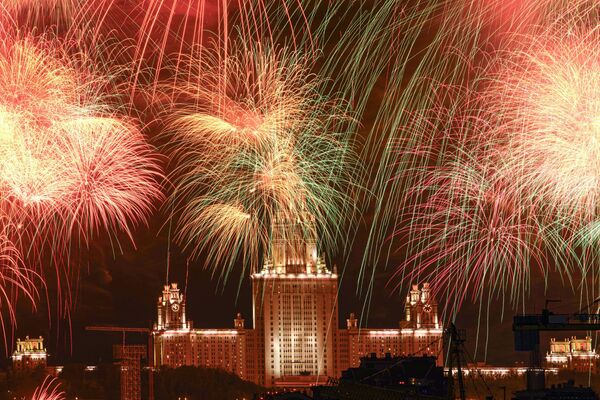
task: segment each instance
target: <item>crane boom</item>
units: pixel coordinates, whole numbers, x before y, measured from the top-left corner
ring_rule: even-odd
[[[114,332],[124,332],[145,333],[149,333],[152,331],[148,328],[129,327],[109,326],[87,326],[84,328],[88,331]]]

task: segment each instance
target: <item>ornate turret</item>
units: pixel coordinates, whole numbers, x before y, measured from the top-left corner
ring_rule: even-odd
[[[158,311],[156,329],[163,330],[168,330],[191,329],[191,324],[186,320],[185,299],[176,282],[169,285],[164,285],[162,295],[158,298],[157,313]]]
[[[245,325],[245,321],[243,318],[241,313],[237,313],[236,316],[236,318],[234,320],[234,325],[235,329],[244,329]]]
[[[439,328],[437,309],[438,304],[431,295],[431,289],[429,283],[423,283],[423,284],[420,290],[418,285],[413,285],[406,299],[405,306],[405,321],[402,326],[409,326],[416,329],[427,328]]]
[[[355,313],[350,313],[350,315],[348,319],[347,320],[347,329],[357,329],[358,325],[357,324],[357,319],[355,315]]]

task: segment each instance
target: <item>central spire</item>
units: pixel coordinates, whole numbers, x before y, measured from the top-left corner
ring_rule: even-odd
[[[327,272],[327,268],[323,259],[319,255],[317,249],[317,236],[315,220],[313,216],[305,211],[294,217],[281,212],[276,215],[272,225],[272,231],[270,247],[267,251],[263,268],[263,272],[281,274],[296,274],[303,273],[310,274]]]

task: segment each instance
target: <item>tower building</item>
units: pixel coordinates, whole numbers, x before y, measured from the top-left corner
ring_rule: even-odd
[[[183,330],[190,329],[190,326],[186,319],[185,300],[178,287],[177,283],[174,283],[169,286],[165,286],[163,289],[162,295],[158,300],[157,330]]]
[[[253,295],[254,329],[258,345],[262,351],[258,373],[254,378],[268,386],[273,386],[280,382],[295,381],[292,377],[305,376],[313,381],[339,375],[335,349],[338,323],[337,298],[337,275],[329,270],[322,258],[317,255],[316,235],[313,221],[308,218],[303,220],[299,219],[290,223],[278,219],[274,225],[273,240],[271,254],[265,262],[262,270],[251,275]]]
[[[251,274],[253,311],[251,328],[246,327],[245,321],[239,313],[233,321],[233,329],[194,329],[192,322],[186,318],[185,299],[176,284],[165,286],[157,306],[158,314],[153,333],[155,365],[174,367],[189,365],[216,367],[236,373],[242,378],[267,387],[303,387],[324,382],[329,378],[339,378],[343,370],[360,365],[360,358],[374,353],[379,356],[428,355],[436,356],[438,365],[442,365],[442,330],[437,311],[437,304],[427,283],[413,286],[406,299],[404,311],[405,316],[394,329],[360,329],[356,315],[351,314],[344,329],[340,329],[338,321],[338,277],[335,268],[330,269],[318,252],[315,223],[311,216],[304,215],[292,221],[279,216],[273,225],[272,239],[261,269]]]

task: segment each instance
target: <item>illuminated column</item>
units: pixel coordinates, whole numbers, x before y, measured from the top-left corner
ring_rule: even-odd
[[[421,292],[421,302],[424,303],[428,303],[428,302],[430,298],[430,291],[429,282],[428,284],[427,282],[423,284]]]
[[[405,319],[407,322],[411,322],[411,303],[410,296],[408,296],[406,297],[405,308]]]
[[[410,292],[410,301],[411,305],[415,305],[420,299],[420,292],[418,288],[418,285],[412,285],[412,289]]]

